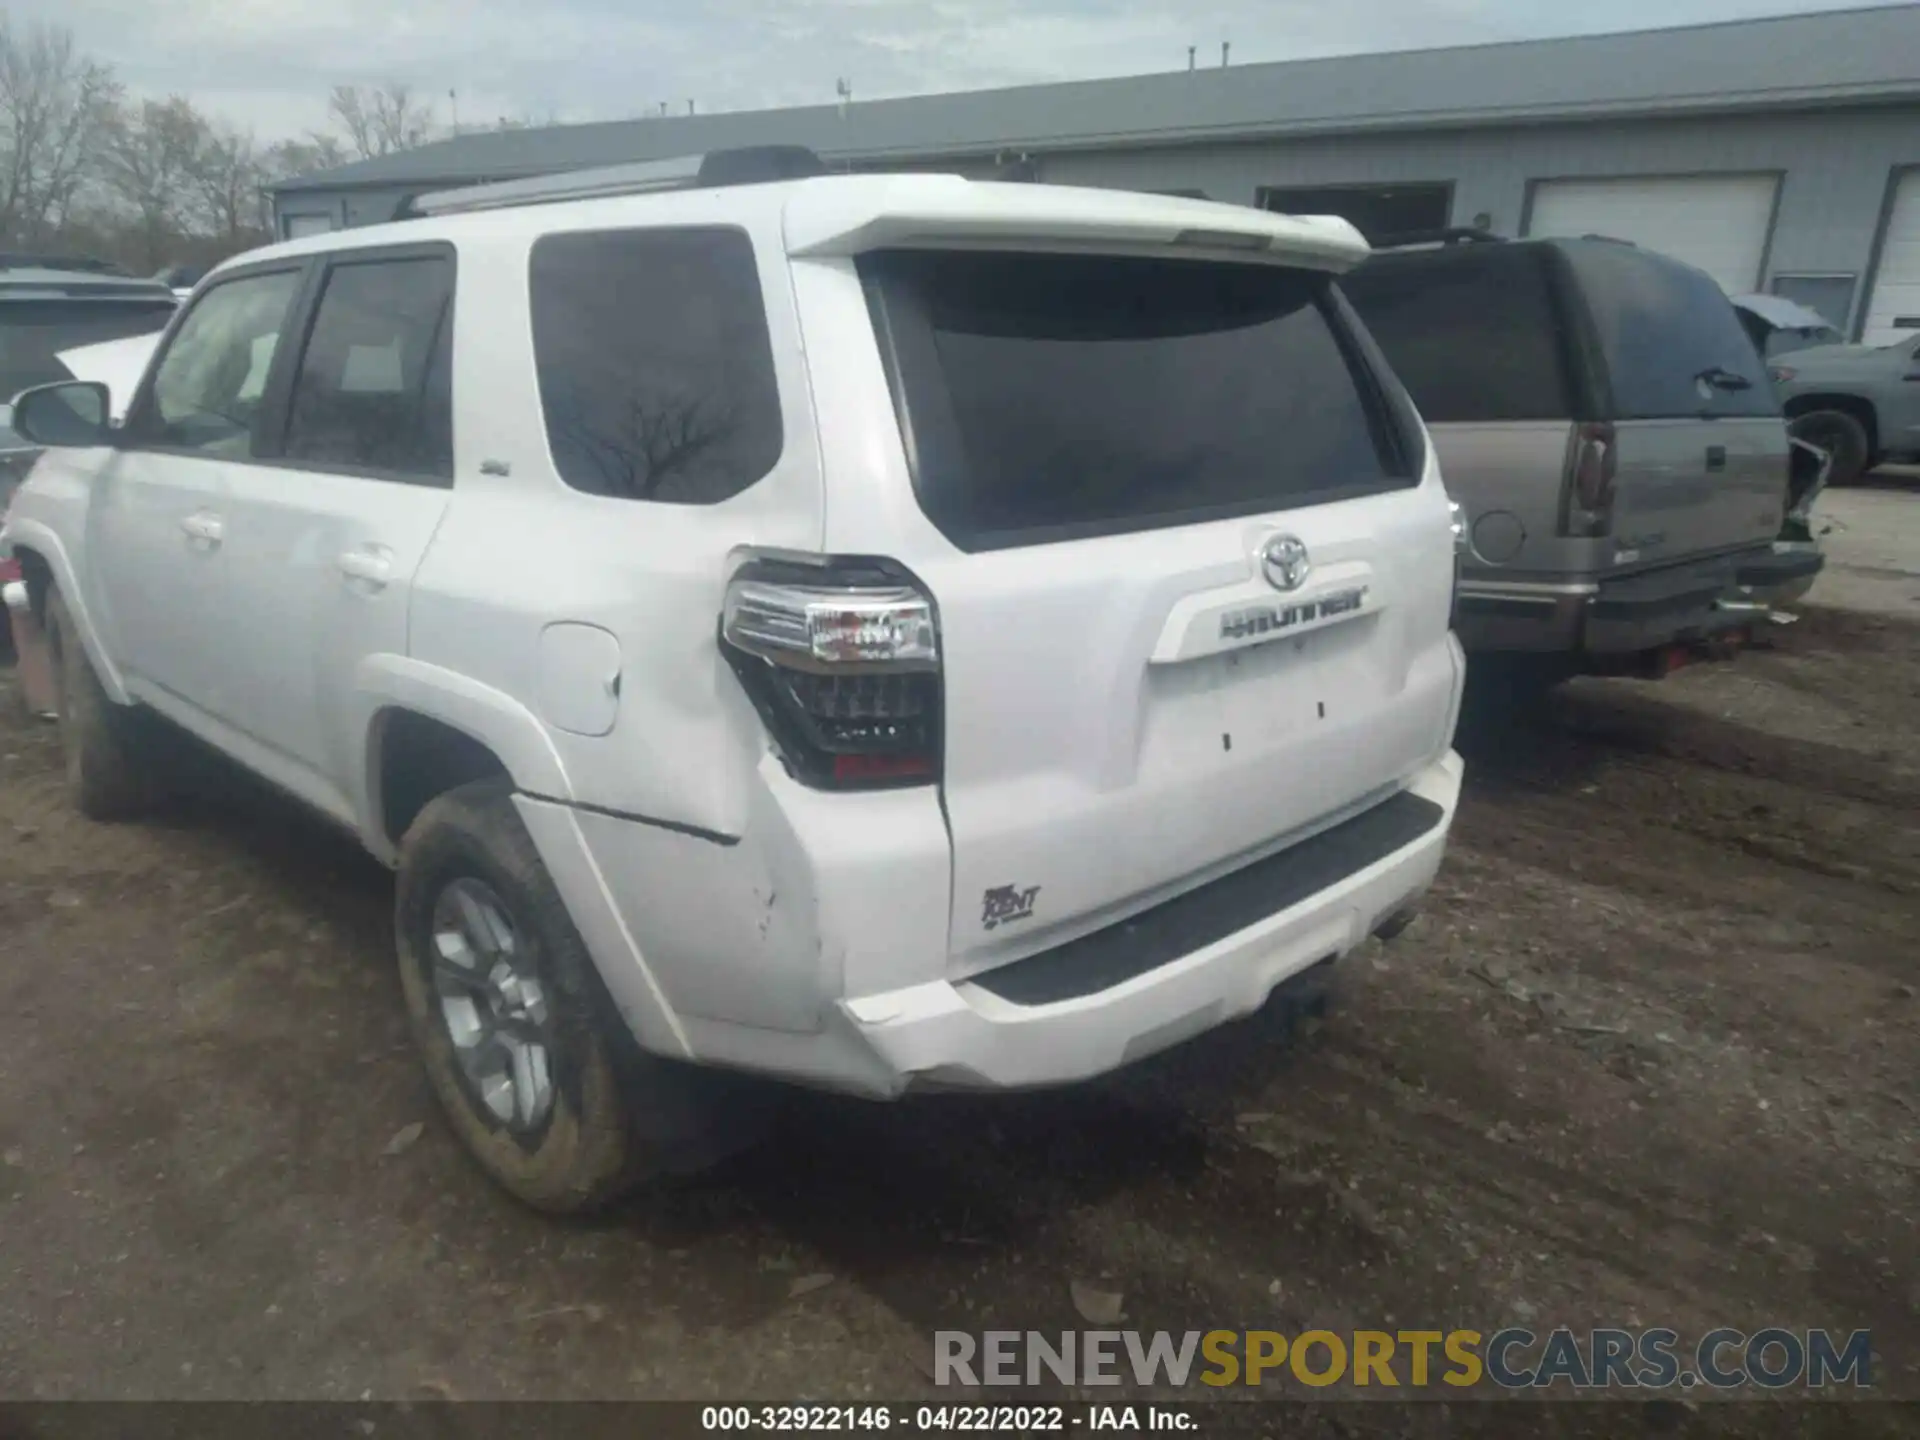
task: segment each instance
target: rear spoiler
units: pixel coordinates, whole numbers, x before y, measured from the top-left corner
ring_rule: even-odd
[[[1125,192],[1042,185],[984,184],[953,176],[915,175],[888,178],[858,191],[796,191],[785,207],[787,253],[795,257],[856,254],[885,247],[1036,243],[1069,248],[1172,247],[1342,272],[1364,260],[1370,251],[1358,230],[1343,217],[1291,216],[1239,206]]]

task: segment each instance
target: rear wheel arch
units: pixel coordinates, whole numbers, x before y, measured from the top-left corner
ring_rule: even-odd
[[[56,535],[45,526],[16,519],[11,523],[13,555],[19,560],[28,589],[34,615],[43,626],[49,624],[49,604],[57,594],[65,606],[74,636],[82,645],[96,677],[108,700],[118,707],[133,703],[120,674],[117,658],[107,653],[70,558]]]
[[[1880,447],[1880,429],[1876,407],[1868,397],[1842,392],[1819,392],[1794,396],[1784,403],[1783,413],[1790,420],[1823,410],[1833,410],[1852,415],[1866,428],[1869,444],[1874,454],[1878,454]]]
[[[419,808],[451,785],[504,774],[515,790],[568,802],[574,795],[565,767],[540,719],[510,695],[469,676],[405,655],[384,653],[366,656],[355,669],[348,731],[361,763],[351,787],[362,841],[382,861],[395,864],[400,840]],[[405,774],[405,761],[422,753],[420,748],[388,752],[389,741],[425,748],[431,775],[409,781],[390,816],[387,773]]]
[[[31,612],[35,619],[45,625],[48,596],[54,587],[53,568],[37,549],[26,546],[15,546],[14,554],[20,565],[23,579],[27,587]]]
[[[419,813],[438,796],[473,782],[496,779],[514,784],[509,767],[492,746],[463,728],[431,714],[405,706],[388,705],[375,713],[368,734],[369,819],[394,853]]]

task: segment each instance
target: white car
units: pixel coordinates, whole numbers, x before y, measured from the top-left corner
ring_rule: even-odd
[[[168,331],[119,428],[97,388],[70,382],[23,395],[15,422],[48,452],[19,496],[10,530],[57,641],[73,791],[89,815],[123,814],[151,797],[143,725],[155,715],[187,729],[346,827],[396,870],[400,969],[420,1052],[455,1129],[500,1184],[552,1211],[594,1206],[712,1133],[702,1066],[889,1098],[917,1088],[1046,1086],[1093,1077],[1260,1008],[1278,988],[1404,921],[1438,867],[1462,778],[1452,741],[1464,667],[1449,628],[1455,557],[1448,502],[1420,421],[1332,283],[1366,248],[1349,224],[1162,197],[922,176],[809,176],[791,153],[734,153],[429,196],[423,218],[277,244],[219,268]]]

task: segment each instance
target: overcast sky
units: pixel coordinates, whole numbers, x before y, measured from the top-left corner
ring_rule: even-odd
[[[68,25],[91,56],[110,62],[136,95],[187,94],[206,110],[273,138],[325,125],[324,96],[333,83],[401,80],[437,97],[443,124],[453,88],[463,125],[509,113],[573,121],[627,118],[667,100],[680,113],[690,97],[703,111],[832,102],[836,77],[849,79],[856,99],[1184,68],[1187,45],[1198,45],[1201,64],[1219,64],[1221,40],[1231,40],[1233,63],[1629,29],[1849,6],[1845,0],[1627,0],[1578,5],[1554,0],[1230,0],[1194,6],[1143,0],[163,0],[0,0],[15,22]]]

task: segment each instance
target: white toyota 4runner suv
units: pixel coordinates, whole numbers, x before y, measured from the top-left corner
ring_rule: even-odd
[[[827,176],[802,152],[761,151],[511,183],[425,197],[415,218],[267,247],[221,266],[171,324],[117,426],[103,388],[73,381],[24,393],[15,424],[46,451],[14,504],[9,533],[58,646],[67,775],[86,814],[124,815],[155,793],[151,722],[178,725],[348,828],[397,872],[397,947],[415,1037],[450,1122],[486,1170],[524,1201],[559,1212],[604,1202],[700,1132],[701,1066],[888,1098],[913,1089],[1041,1087],[1095,1076],[1258,1009],[1285,982],[1402,923],[1438,867],[1462,777],[1451,743],[1465,666],[1449,628],[1455,561],[1448,500],[1418,417],[1333,282],[1367,250],[1348,223],[1168,198],[921,175]]]

